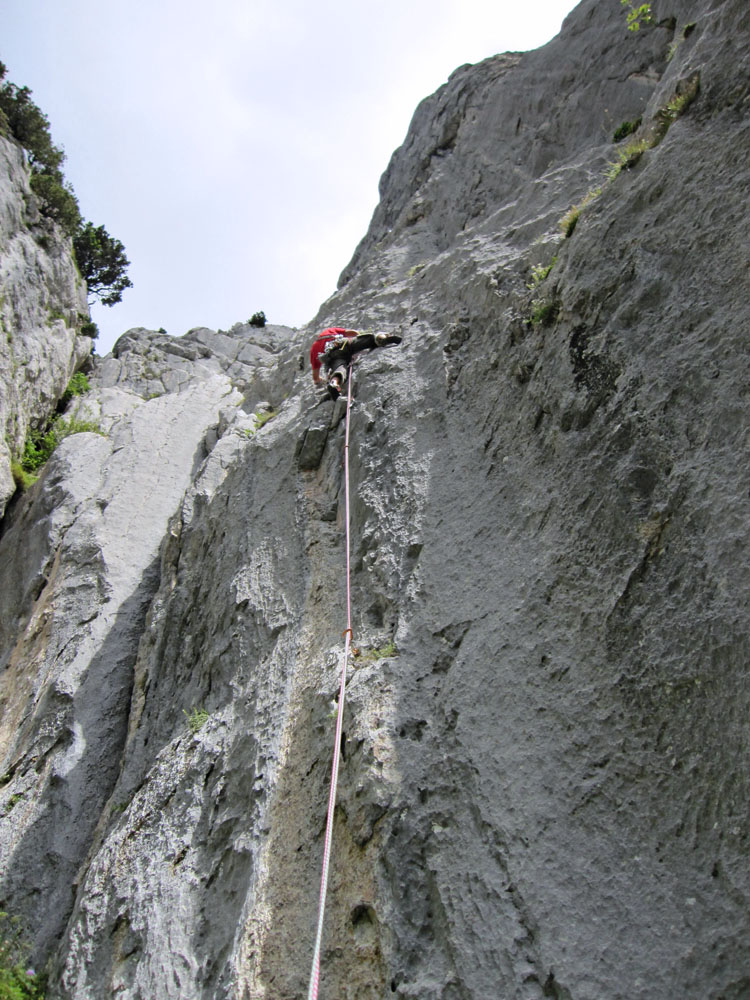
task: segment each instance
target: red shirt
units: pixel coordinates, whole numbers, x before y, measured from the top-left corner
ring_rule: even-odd
[[[337,337],[342,336],[352,338],[356,336],[356,331],[351,331],[344,328],[332,327],[324,330],[313,343],[310,352],[310,359],[313,375],[318,373],[322,365],[321,356],[328,342]]]

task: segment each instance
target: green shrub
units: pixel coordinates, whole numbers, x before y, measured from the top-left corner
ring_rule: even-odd
[[[58,415],[51,422],[45,431],[32,431],[27,439],[21,461],[21,466],[26,473],[34,473],[44,465],[61,441],[73,434],[86,432],[103,433],[96,422],[71,418],[67,421]]]
[[[615,131],[613,135],[613,142],[617,143],[633,133],[639,128],[642,122],[642,117],[639,117],[633,121],[623,121],[619,127]]]
[[[90,391],[90,384],[86,375],[82,372],[77,372],[71,378],[61,397],[59,405],[64,408],[73,397],[83,395]]]
[[[539,264],[533,266],[531,272],[531,281],[527,284],[527,288],[531,290],[535,289],[541,282],[545,280],[554,266],[557,260],[555,255],[547,266]]]
[[[631,0],[621,0],[621,5],[627,8],[626,19],[628,30],[634,32],[640,29],[641,23],[648,24],[652,22],[652,17],[651,2],[643,3],[636,6]]]
[[[74,434],[81,433],[94,433],[105,436],[98,423],[94,421],[71,418],[68,420],[59,419],[54,422],[55,432],[58,444],[65,438]]]
[[[31,99],[31,90],[27,87],[19,87],[9,82],[4,82],[0,88],[0,105],[7,127],[18,142],[27,150],[30,164],[38,170],[59,171],[65,158],[64,152],[52,142],[48,118]],[[6,67],[0,62],[0,81],[4,81],[6,74]]]
[[[21,459],[21,464],[24,471],[28,473],[34,473],[43,465],[52,453],[55,447],[54,438],[38,431],[32,431],[26,441]]]
[[[97,324],[92,321],[86,321],[81,326],[79,330],[79,335],[89,337],[93,339],[97,338],[99,334],[99,330]]]
[[[41,201],[41,210],[43,214],[59,225],[67,235],[72,236],[76,231],[81,222],[81,216],[77,200],[70,186],[63,181],[61,174],[55,174],[51,172],[32,170],[30,181],[31,188]]]
[[[185,715],[190,732],[194,735],[198,733],[208,720],[210,718],[209,713],[203,708],[196,707],[192,708],[190,713],[183,709],[183,714]]]
[[[17,918],[11,918],[6,912],[0,911],[0,1000],[43,1000],[46,986],[46,976],[37,973],[28,965],[29,947],[24,939],[21,921]]]
[[[26,471],[20,461],[16,460],[11,460],[11,474],[17,489],[23,492],[29,489],[37,480],[38,476],[32,473]]]
[[[5,809],[6,816],[15,806],[15,805],[22,801],[24,798],[23,794],[18,793],[11,795],[7,802]]]
[[[262,310],[258,312],[254,313],[248,322],[250,326],[261,328],[265,326],[267,321],[265,314]]]
[[[61,167],[65,158],[64,152],[52,142],[48,118],[31,99],[31,90],[27,87],[21,87],[5,81],[0,88],[0,107],[9,132],[26,149],[31,170],[30,186],[40,200],[42,212],[60,225],[68,235],[72,235],[81,220],[78,204],[70,186],[65,183]],[[7,68],[0,62],[0,80],[4,80]]]
[[[553,299],[542,299],[533,301],[530,320],[533,326],[552,324],[557,316],[558,310],[558,303]]]

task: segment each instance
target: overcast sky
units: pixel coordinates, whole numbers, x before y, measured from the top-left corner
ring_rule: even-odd
[[[298,327],[310,320],[335,288],[337,279],[365,232],[378,198],[377,185],[394,149],[401,144],[418,101],[434,92],[458,66],[504,51],[533,49],[555,36],[575,0],[377,0],[131,0],[127,3],[80,0],[1,0],[0,5],[0,56],[13,83],[30,86],[35,101],[50,118],[53,140],[66,150],[65,174],[75,189],[84,216],[125,243],[133,285],[118,306],[91,308],[101,333],[96,351],[104,355],[119,335],[132,326],[163,327],[174,336],[200,325],[225,329],[263,309],[269,321]]]

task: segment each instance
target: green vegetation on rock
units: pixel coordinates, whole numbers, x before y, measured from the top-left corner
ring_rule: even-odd
[[[193,735],[197,734],[209,719],[209,714],[205,709],[194,706],[189,713],[183,709],[183,713],[187,721],[188,727]]]
[[[613,142],[617,143],[633,133],[640,127],[642,120],[641,116],[632,121],[627,120],[622,122],[620,126],[615,131],[613,135]]]
[[[102,434],[101,429],[97,422],[84,420],[73,417],[65,421],[59,413],[53,419],[44,431],[37,430],[30,433],[26,441],[23,454],[20,460],[20,468],[25,473],[32,476],[44,465],[62,440],[69,436],[78,433],[90,432]],[[16,482],[22,488],[26,488],[33,482],[34,478],[19,482],[17,477]]]
[[[571,207],[561,219],[559,224],[564,236],[568,238],[572,236],[578,222],[581,211],[601,194],[602,189],[601,185],[588,191],[580,203]]]
[[[557,302],[553,299],[541,299],[533,301],[530,321],[533,326],[548,325],[554,322],[558,312],[558,307]]]
[[[88,222],[80,227],[73,237],[73,244],[76,258],[82,277],[86,280],[89,294],[95,296],[105,305],[111,306],[121,301],[123,292],[133,285],[126,273],[129,261],[125,254],[125,249],[122,242],[110,236],[103,225],[97,227]]]
[[[394,641],[390,640],[383,646],[379,648],[374,648],[364,651],[361,655],[362,662],[373,661],[393,657],[397,655],[398,651]]]
[[[93,339],[97,338],[99,334],[99,330],[97,324],[92,321],[84,321],[79,330],[79,335],[89,337]]]
[[[24,938],[21,921],[16,917],[10,917],[8,913],[0,910],[0,1000],[43,1000],[46,986],[46,976],[39,974],[28,964],[29,948]]]
[[[640,30],[641,23],[648,24],[652,22],[652,16],[651,3],[644,3],[636,5],[630,0],[620,0],[622,6],[627,8],[626,19],[628,30],[634,32]]]
[[[618,154],[617,159],[609,164],[606,172],[606,176],[609,180],[613,180],[623,169],[628,169],[635,165],[646,150],[650,148],[650,143],[644,138],[639,139],[634,139],[618,149]]]
[[[527,286],[530,290],[534,289],[545,280],[554,266],[557,260],[555,255],[548,265],[537,264],[532,267],[531,274],[531,279]]]
[[[11,474],[17,489],[24,491],[28,490],[36,481],[38,477],[37,475],[27,472],[19,460],[15,459],[11,461]]]
[[[82,372],[76,372],[71,378],[60,400],[60,406],[64,407],[73,397],[83,395],[90,391],[90,384],[86,375]]]
[[[646,151],[655,147],[660,143],[673,123],[683,115],[698,95],[700,88],[700,74],[696,72],[678,84],[677,88],[667,103],[657,111],[649,125],[642,128],[640,119],[634,122],[624,122],[615,133],[614,142],[632,133],[632,138],[617,149],[617,158],[609,163],[605,172],[605,184],[589,190],[582,201],[577,205],[572,206],[558,222],[565,238],[572,236],[578,222],[581,211],[601,194],[605,186],[615,180],[623,170],[632,168]],[[633,134],[639,131],[643,133],[639,135]]]
[[[106,305],[113,305],[121,300],[123,291],[132,285],[126,274],[129,263],[122,243],[108,234],[104,226],[96,226],[82,219],[78,202],[71,185],[64,178],[62,167],[65,157],[64,151],[53,143],[48,118],[31,99],[32,90],[4,80],[8,69],[0,61],[0,133],[9,135],[25,148],[31,170],[30,185],[39,202],[42,215],[54,222],[72,239],[76,258],[82,276],[87,282],[89,292]]]
[[[278,410],[270,410],[268,411],[258,411],[255,415],[257,421],[256,430],[260,430],[264,425],[278,414]]]

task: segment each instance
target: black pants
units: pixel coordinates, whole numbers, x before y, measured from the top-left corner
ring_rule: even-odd
[[[324,363],[328,380],[335,374],[340,374],[342,386],[346,379],[349,362],[354,355],[364,350],[374,349],[376,345],[374,334],[360,334],[353,338],[347,339],[346,343],[327,352],[324,356]]]

